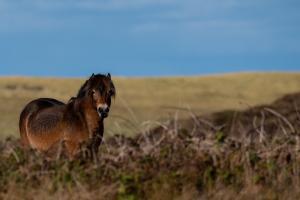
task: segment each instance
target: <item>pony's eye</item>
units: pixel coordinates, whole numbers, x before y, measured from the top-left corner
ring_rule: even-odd
[[[110,89],[108,93],[110,96],[114,94],[114,92],[111,88],[111,91]]]

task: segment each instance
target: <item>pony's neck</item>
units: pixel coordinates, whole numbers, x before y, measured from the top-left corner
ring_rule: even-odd
[[[91,99],[87,98],[82,98],[78,99],[79,108],[86,122],[87,127],[90,134],[92,134],[96,131],[99,130],[100,126],[103,126],[103,120],[100,118],[98,113],[96,109],[93,105]]]

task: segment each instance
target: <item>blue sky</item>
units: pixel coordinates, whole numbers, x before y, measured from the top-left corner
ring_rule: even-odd
[[[0,0],[0,75],[68,76],[86,76],[93,72],[110,72],[114,75],[135,76],[178,75],[188,75],[244,71],[300,71],[300,0],[294,0],[170,0]]]

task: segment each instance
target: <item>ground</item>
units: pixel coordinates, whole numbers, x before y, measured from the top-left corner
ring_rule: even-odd
[[[58,154],[54,160],[46,161],[43,155],[33,150],[23,150],[17,138],[17,114],[27,100],[43,95],[65,100],[75,93],[83,80],[67,79],[2,78],[1,108],[3,136],[13,136],[0,141],[0,199],[115,199],[124,200],[147,199],[256,199],[300,199],[300,167],[300,74],[235,74],[231,75],[208,77],[128,79],[122,78],[115,79],[118,94],[107,126],[112,135],[108,134],[104,140],[97,157],[91,160],[83,155],[71,161]],[[132,127],[122,130],[131,123]],[[114,129],[117,124],[120,130]]]
[[[173,119],[161,124],[155,128],[140,133],[132,137],[117,135],[106,138],[101,147],[98,157],[92,160],[84,157],[79,157],[75,160],[69,162],[66,158],[57,156],[53,161],[45,161],[43,156],[34,151],[23,150],[16,139],[8,139],[0,143],[0,198],[7,199],[119,199],[125,200],[146,199],[249,199],[300,199],[299,185],[300,181],[300,92],[283,97],[271,104],[250,108],[244,111],[229,110],[202,116],[192,116],[186,120]]]

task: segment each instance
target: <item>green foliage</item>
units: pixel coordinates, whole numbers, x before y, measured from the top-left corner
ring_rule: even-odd
[[[270,173],[274,173],[277,169],[277,166],[275,161],[273,160],[268,160],[267,163],[267,168]]]
[[[261,184],[265,181],[265,177],[261,175],[257,174],[255,176],[254,174],[253,180],[255,184]]]
[[[255,151],[250,151],[249,154],[249,160],[252,167],[254,167],[261,159],[260,158]]]
[[[223,171],[219,172],[219,175],[223,183],[226,185],[234,184],[235,182],[235,178],[236,178],[234,174],[232,172],[228,171]]]
[[[118,199],[121,200],[134,200],[138,199],[138,196],[140,193],[139,177],[137,175],[123,174],[122,174],[119,179],[119,183],[120,183],[118,191]]]
[[[212,188],[214,186],[217,176],[217,172],[215,168],[211,166],[210,166],[206,168],[203,175],[203,184],[207,186],[205,187]]]
[[[220,131],[216,133],[216,141],[219,143],[224,143],[226,137],[224,133]]]

